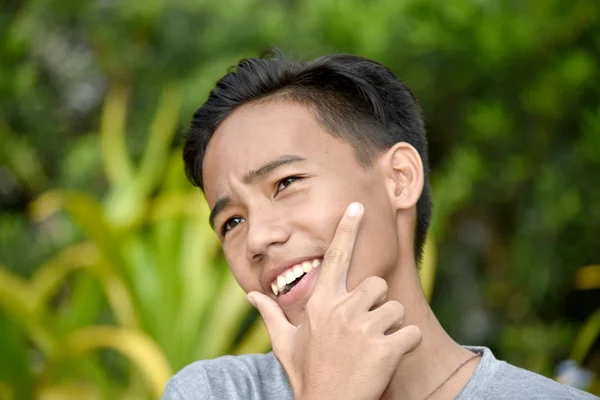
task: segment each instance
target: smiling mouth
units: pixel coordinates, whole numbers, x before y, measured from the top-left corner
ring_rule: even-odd
[[[289,268],[279,275],[277,277],[271,284],[271,288],[275,296],[284,295],[294,288],[305,276],[313,270],[321,265],[321,259],[318,258],[313,260],[308,260],[297,264]]]

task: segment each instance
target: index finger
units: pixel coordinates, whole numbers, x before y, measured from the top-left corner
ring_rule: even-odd
[[[359,202],[353,202],[348,207],[345,213],[342,217],[339,223],[331,243],[325,255],[319,276],[315,285],[315,291],[324,291],[336,294],[343,294],[347,293],[346,283],[349,266],[361,220],[364,212],[364,207]]]

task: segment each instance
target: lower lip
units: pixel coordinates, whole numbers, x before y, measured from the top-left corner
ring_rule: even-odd
[[[322,266],[321,264],[319,267],[312,269],[310,273],[305,274],[303,278],[288,292],[284,294],[277,296],[277,301],[281,307],[285,308],[300,302],[306,302],[312,291],[315,282],[318,276],[318,272]]]

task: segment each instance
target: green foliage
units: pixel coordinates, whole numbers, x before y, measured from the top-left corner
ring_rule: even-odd
[[[34,395],[41,398],[65,395],[76,390],[83,396],[92,397],[97,395],[133,398],[160,396],[167,380],[174,372],[194,360],[242,350],[265,351],[268,347],[268,338],[259,320],[254,321],[253,334],[241,341],[236,340],[250,307],[218,254],[218,241],[208,225],[208,209],[201,195],[185,182],[179,148],[170,150],[180,106],[181,93],[177,86],[166,85],[150,128],[149,140],[138,166],[132,162],[124,141],[128,88],[115,84],[108,93],[101,118],[100,144],[104,167],[110,182],[104,201],[100,202],[85,192],[57,188],[43,194],[31,204],[30,214],[34,222],[44,224],[63,209],[80,230],[85,240],[68,246],[47,262],[35,269],[31,279],[25,281],[0,265],[0,306],[15,326],[9,325],[7,333],[11,347],[2,361],[20,363],[23,373],[16,375],[5,373],[6,391],[18,397]],[[126,385],[117,385],[118,378],[109,376],[110,364],[94,355],[96,349],[112,349],[126,358]],[[28,346],[25,337],[31,341],[40,358],[39,365],[23,365]],[[83,376],[91,380],[87,387],[76,387]],[[85,368],[76,372],[72,368],[83,360]],[[25,377],[29,380],[28,385],[22,385]]]
[[[218,77],[243,56],[256,56],[262,47],[276,45],[297,56],[313,57],[328,52],[349,52],[374,58],[396,71],[420,99],[429,134],[435,209],[431,229],[439,255],[431,253],[422,274],[424,288],[431,296],[434,310],[447,330],[461,343],[490,345],[499,357],[550,376],[557,362],[570,356],[592,371],[600,372],[597,310],[600,305],[595,275],[585,272],[600,259],[600,187],[596,182],[600,172],[600,4],[595,0],[572,1],[380,0],[221,1],[165,0],[115,2],[30,0],[23,2],[10,1],[0,9],[0,263],[0,399],[79,393],[78,397],[156,396],[161,377],[198,358],[263,349],[267,342],[264,330],[246,305],[221,258],[216,239],[206,224],[206,207],[201,196],[184,181],[178,145],[181,131]],[[136,336],[160,362],[148,363],[122,346]],[[152,372],[135,366],[165,364]],[[251,321],[246,336],[237,333]]]

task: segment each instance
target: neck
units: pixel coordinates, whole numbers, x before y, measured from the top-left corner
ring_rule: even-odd
[[[386,279],[389,286],[388,299],[396,300],[403,304],[406,310],[405,325],[416,325],[421,329],[423,336],[422,342],[415,351],[402,358],[388,386],[383,394],[382,399],[395,399],[422,400],[431,395],[428,400],[438,399],[455,398],[469,380],[478,363],[478,359],[472,360],[462,366],[460,365],[474,355],[473,353],[457,344],[445,331],[433,313],[422,292],[414,260],[407,260],[394,270],[394,275]],[[442,387],[436,390],[441,383]]]

